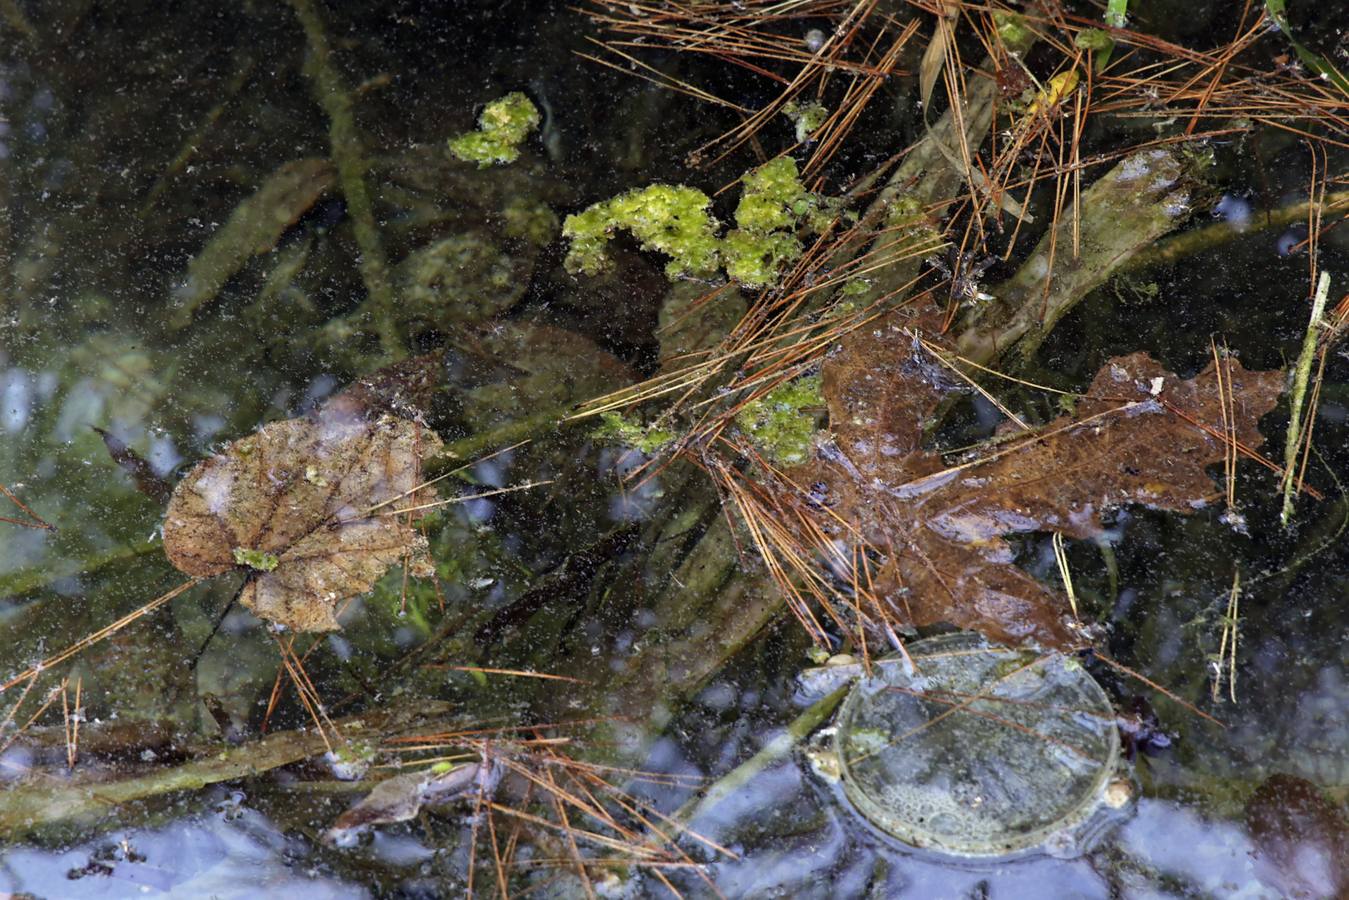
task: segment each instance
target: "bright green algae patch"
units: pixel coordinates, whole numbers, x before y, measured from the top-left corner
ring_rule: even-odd
[[[615,231],[621,228],[629,230],[645,250],[656,250],[670,256],[665,272],[672,279],[687,275],[708,275],[717,270],[719,241],[715,234],[718,224],[710,212],[711,200],[702,192],[691,187],[657,184],[625,193],[593,205],[580,213],[568,216],[563,225],[563,234],[572,241],[566,260],[567,270],[594,276],[612,266],[605,247]]]
[[[816,411],[824,406],[821,376],[817,374],[800,378],[777,387],[761,398],[747,403],[737,415],[736,422],[746,435],[772,462],[782,465],[796,465],[809,460],[816,428]]]
[[[760,233],[790,228],[817,205],[816,197],[804,188],[801,182],[795,160],[789,157],[779,157],[743,177],[744,191],[735,213],[737,225],[743,230]]]
[[[774,283],[783,266],[799,257],[803,249],[794,231],[802,219],[821,208],[820,199],[802,186],[795,160],[781,156],[743,177],[744,190],[735,214],[737,228],[718,238],[720,224],[710,211],[711,198],[696,188],[658,184],[626,192],[566,218],[562,233],[572,241],[565,263],[570,272],[595,276],[613,265],[607,254],[607,244],[617,230],[628,229],[645,250],[656,250],[670,257],[665,270],[670,278],[711,275],[724,266],[728,276],[753,289]]]
[[[539,125],[541,118],[538,110],[524,93],[514,92],[487,104],[479,117],[479,130],[462,134],[450,140],[448,146],[449,152],[458,159],[475,163],[481,168],[513,162],[519,157],[519,146],[533,129]]]
[[[233,549],[233,556],[236,563],[258,571],[269,572],[275,570],[279,564],[279,559],[276,555],[259,550],[239,547]]]

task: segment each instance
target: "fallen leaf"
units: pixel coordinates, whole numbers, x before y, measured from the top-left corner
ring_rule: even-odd
[[[113,461],[132,478],[137,490],[161,504],[169,499],[171,490],[167,482],[158,476],[150,463],[118,437],[97,426],[91,426],[100,436]]]
[[[471,340],[460,344],[461,360],[457,385],[462,391],[462,415],[472,431],[486,431],[545,412],[564,408],[631,384],[636,376],[624,363],[586,337],[559,327],[518,320],[498,322],[474,332]]]
[[[878,554],[871,589],[903,620],[914,627],[944,622],[981,632],[992,640],[1064,649],[1085,643],[1073,622],[1066,599],[1017,567],[1006,534],[1053,530],[1081,540],[1104,532],[1106,511],[1129,503],[1188,514],[1204,506],[1217,490],[1207,466],[1224,460],[1223,419],[1214,367],[1183,381],[1141,352],[1110,360],[1098,373],[1073,413],[952,467],[920,445],[929,420],[955,385],[949,371],[918,339],[940,347],[939,312],[931,310],[918,317],[898,311],[852,333],[823,365],[823,389],[834,440],[815,460],[788,473],[830,508],[837,536],[854,541],[859,537]],[[1284,387],[1283,371],[1249,372],[1232,360],[1229,374],[1236,439],[1252,448],[1262,443],[1257,420],[1272,408]]]
[[[500,777],[500,766],[474,762],[441,771],[431,768],[394,775],[375,785],[367,796],[341,815],[325,834],[326,841],[339,846],[347,846],[362,832],[375,825],[389,824],[410,820],[425,806],[443,805],[471,793],[492,794]]]
[[[431,575],[425,540],[413,527],[424,506],[435,498],[434,488],[421,487],[421,463],[442,446],[434,432],[407,420],[386,416],[375,419],[352,415],[339,406],[327,408],[315,417],[277,421],[228,445],[223,451],[199,463],[175,488],[164,522],[164,548],[171,563],[188,575],[206,577],[237,569],[249,573],[239,600],[260,617],[298,631],[338,630],[336,613],[341,602],[370,590],[391,565],[403,562],[415,576]]]
[[[370,418],[384,412],[391,412],[403,418],[424,421],[429,414],[438,392],[444,390],[446,375],[446,353],[443,348],[384,366],[358,379],[323,405],[328,413],[338,412]]]

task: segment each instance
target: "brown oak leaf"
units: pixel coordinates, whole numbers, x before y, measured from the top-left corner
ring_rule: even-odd
[[[223,451],[199,463],[174,489],[164,522],[165,551],[173,565],[189,575],[207,577],[237,568],[249,572],[239,600],[260,617],[298,631],[338,630],[336,615],[341,602],[370,590],[391,565],[403,562],[414,575],[429,576],[432,571],[425,540],[413,526],[435,494],[434,488],[420,487],[422,462],[441,448],[439,437],[421,425],[388,415],[375,419],[346,414],[337,405],[314,417],[277,421],[228,445]]]
[[[1016,567],[1006,534],[1054,530],[1079,539],[1101,534],[1106,510],[1132,503],[1185,514],[1198,510],[1217,493],[1207,467],[1224,459],[1224,420],[1214,365],[1184,381],[1141,352],[1113,359],[1103,366],[1073,411],[1022,437],[991,447],[967,462],[948,466],[938,453],[921,448],[925,427],[955,382],[931,349],[945,347],[937,333],[937,313],[910,315],[900,310],[853,332],[823,365],[823,388],[834,441],[816,459],[789,474],[797,484],[808,484],[830,509],[836,535],[851,541],[860,537],[874,552],[872,591],[900,619],[916,627],[944,622],[979,631],[994,641],[1067,649],[1086,642],[1072,622],[1066,598]],[[1225,364],[1221,380],[1233,396],[1232,426],[1236,439],[1252,449],[1262,442],[1257,420],[1274,406],[1285,384],[1283,371],[1249,372],[1233,359]]]

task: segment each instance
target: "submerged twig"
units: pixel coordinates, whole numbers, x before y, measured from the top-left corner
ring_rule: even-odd
[[[674,815],[675,822],[689,823],[713,808],[728,796],[741,788],[758,774],[787,755],[802,740],[829,718],[853,686],[850,681],[810,706],[788,726],[784,733],[771,741],[752,757],[714,783],[706,792],[684,804]]]
[[[393,324],[394,294],[380,232],[375,223],[372,203],[365,179],[369,166],[363,151],[363,143],[356,122],[351,96],[333,62],[333,56],[321,18],[312,0],[288,0],[304,28],[309,51],[305,69],[315,89],[316,98],[328,116],[331,154],[337,169],[360,254],[358,265],[368,294],[375,308],[376,325],[384,353],[391,358],[400,355],[402,347]]]
[[[111,781],[91,778],[61,782],[46,777],[0,790],[0,840],[9,841],[61,823],[88,824],[117,814],[127,804],[183,791],[194,791],[208,785],[249,777],[308,758],[325,750],[324,737],[310,728],[273,734],[239,746],[222,747],[219,751],[185,763]],[[408,707],[356,716],[336,723],[346,737],[378,741],[423,723],[429,717],[446,714],[447,706],[431,701],[421,701]]]

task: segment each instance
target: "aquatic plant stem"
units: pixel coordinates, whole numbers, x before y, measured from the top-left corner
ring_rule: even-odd
[[[1323,317],[1329,291],[1330,273],[1321,271],[1313,300],[1311,316],[1295,370],[1293,384],[1290,396],[1290,418],[1285,443],[1284,470],[1282,487],[1283,499],[1280,517],[1281,523],[1285,528],[1289,526],[1293,510],[1293,500],[1297,487],[1298,458],[1303,436],[1302,413],[1311,372],[1316,355],[1318,340],[1323,327]]]
[[[374,307],[375,322],[384,354],[393,360],[404,354],[395,326],[394,294],[381,237],[374,218],[372,201],[365,180],[369,165],[362,148],[362,139],[356,123],[351,96],[335,66],[323,23],[312,0],[287,0],[300,21],[305,33],[309,50],[304,70],[314,86],[316,98],[328,116],[331,154],[336,166],[360,255],[358,263],[363,282]]]
[[[1215,248],[1261,231],[1306,221],[1313,201],[1302,201],[1254,214],[1248,227],[1240,229],[1225,221],[1186,231],[1147,247],[1122,264],[1119,271],[1133,271],[1154,266],[1177,263],[1186,258]],[[1320,202],[1323,215],[1349,212],[1349,190],[1327,194]]]
[[[769,741],[759,752],[714,783],[705,793],[686,802],[672,817],[677,821],[686,825],[712,809],[723,800],[741,788],[758,774],[788,755],[796,745],[828,719],[853,686],[850,681],[812,705],[788,725],[784,733]]]
[[[0,840],[9,841],[59,825],[89,826],[99,821],[128,814],[124,805],[184,791],[196,791],[208,785],[251,777],[307,758],[326,750],[322,735],[310,728],[276,733],[235,747],[224,747],[189,762],[115,780],[101,780],[97,777],[69,780],[39,777],[0,791]],[[450,712],[449,705],[425,700],[403,707],[363,714],[335,722],[335,728],[346,740],[380,741],[416,728],[439,725]]]

